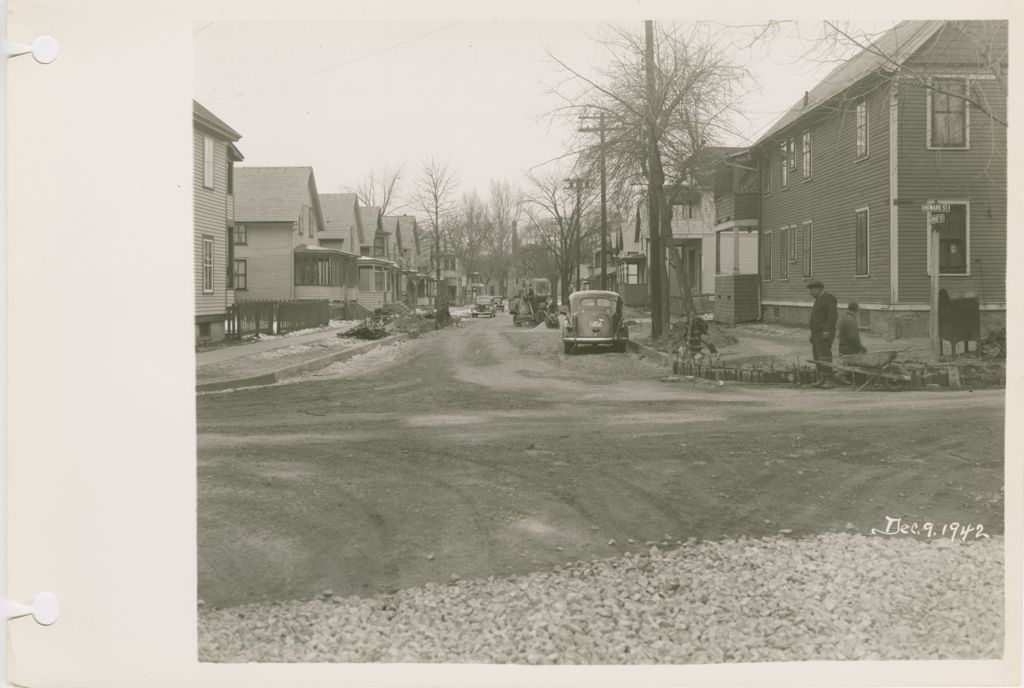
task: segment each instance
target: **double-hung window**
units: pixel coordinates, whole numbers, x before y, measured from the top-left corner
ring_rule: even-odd
[[[203,160],[203,187],[209,189],[214,189],[214,159],[215,155],[214,142],[213,138],[208,135],[204,135]]]
[[[247,290],[247,260],[243,259],[236,259],[234,262],[234,288],[237,290]]]
[[[234,234],[234,245],[247,245],[247,227],[243,224],[235,225]]]
[[[791,166],[792,149],[793,143],[792,139],[788,139],[783,141],[780,145],[781,179],[781,188],[786,189],[789,184],[789,177]]]
[[[950,203],[950,211],[945,214],[945,222],[938,224],[940,275],[965,275],[969,273],[969,215],[967,203]]]
[[[202,290],[204,294],[209,294],[214,292],[214,239],[210,236],[202,236]]]
[[[868,141],[868,117],[866,100],[861,100],[856,106],[856,156],[858,160],[867,157],[869,152]]]
[[[788,279],[788,258],[789,248],[790,228],[782,228],[779,233],[780,258],[779,273],[779,279],[784,280]]]
[[[809,130],[802,132],[801,141],[802,171],[802,176],[805,180],[811,178],[811,134]]]
[[[966,81],[962,79],[941,78],[933,80],[928,99],[929,118],[928,123],[929,138],[928,142],[929,148],[942,148],[963,149],[969,147],[968,130],[969,122]]]
[[[802,276],[809,279],[812,275],[812,222],[806,222],[801,225],[801,241],[803,264]]]
[[[855,276],[869,276],[869,208],[862,208],[855,211]]]
[[[772,231],[767,231],[762,234],[762,278],[766,281],[772,281]]]

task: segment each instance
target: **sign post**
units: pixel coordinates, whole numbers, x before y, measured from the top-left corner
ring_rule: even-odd
[[[950,207],[948,203],[927,203],[922,206],[922,212],[927,212],[928,244],[930,275],[930,295],[929,332],[930,342],[934,353],[938,356],[940,349],[939,312],[939,284],[940,244],[939,231],[946,218],[945,213],[949,213]]]

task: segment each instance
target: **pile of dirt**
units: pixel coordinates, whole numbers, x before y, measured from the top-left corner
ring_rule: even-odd
[[[670,353],[676,352],[679,348],[688,345],[688,333],[686,321],[679,320],[671,323],[669,332],[656,339],[651,339],[650,346],[658,350]],[[708,331],[704,338],[704,342],[710,342],[717,350],[739,343],[737,339],[727,326],[711,321],[707,321]]]
[[[338,338],[356,338],[368,340],[377,340],[389,336],[387,328],[382,320],[367,319],[362,324],[355,327],[344,332],[338,333]]]

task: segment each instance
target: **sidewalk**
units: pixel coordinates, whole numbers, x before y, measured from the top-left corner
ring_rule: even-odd
[[[712,340],[716,343],[721,361],[735,361],[739,359],[773,359],[782,364],[803,364],[812,357],[808,331],[804,328],[771,323],[753,322],[730,326],[712,323]],[[861,340],[868,351],[898,350],[909,349],[900,357],[925,362],[935,362],[938,358],[932,351],[927,337],[915,337],[892,340],[862,331]],[[634,322],[630,326],[630,340],[650,346],[651,324],[649,315],[632,310],[625,318]]]
[[[378,340],[338,337],[338,334],[356,326],[358,322],[337,321],[330,327],[311,332],[271,337],[256,341],[197,354],[196,377],[197,391],[213,391],[245,386],[264,385],[301,372],[315,370],[364,352],[381,345],[405,339],[403,334]]]
[[[358,325],[362,321],[331,321],[331,325],[323,328],[317,328],[313,331],[302,331],[298,333],[279,335],[261,335],[259,339],[246,343],[222,347],[201,352],[196,354],[196,360],[197,368],[283,347],[310,343],[332,338],[336,338],[337,332],[343,332]]]

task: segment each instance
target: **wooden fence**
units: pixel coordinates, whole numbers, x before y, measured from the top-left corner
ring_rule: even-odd
[[[330,311],[329,301],[325,299],[304,301],[240,301],[228,307],[226,321],[226,336],[237,338],[261,334],[282,334],[292,331],[329,325]]]

